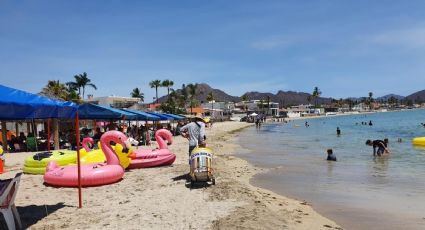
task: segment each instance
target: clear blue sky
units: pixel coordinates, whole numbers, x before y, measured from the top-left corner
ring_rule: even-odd
[[[322,96],[338,98],[342,97],[365,96],[371,91],[377,96],[393,93],[406,95],[425,88],[425,1],[358,1],[246,1],[56,1],[0,1],[0,84],[38,93],[48,80],[72,81],[75,74],[86,72],[98,87],[97,91],[90,89],[85,93],[97,96],[115,95],[128,96],[134,87],[140,87],[145,94],[145,101],[152,101],[154,90],[149,88],[148,83],[155,79],[169,79],[174,81],[177,89],[184,83],[204,82],[238,97],[246,91],[276,92],[282,90],[311,92],[316,85],[323,91]],[[159,94],[164,95],[167,90],[161,89]]]

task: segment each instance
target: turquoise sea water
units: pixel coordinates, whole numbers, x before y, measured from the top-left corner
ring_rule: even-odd
[[[340,224],[347,229],[425,229],[425,148],[419,148],[412,146],[411,139],[420,136],[425,136],[425,128],[419,124],[425,122],[425,110],[411,110],[406,111],[317,118],[313,119],[292,121],[286,124],[278,123],[266,123],[258,131],[255,127],[242,132],[239,136],[239,142],[245,150],[239,155],[256,165],[272,169],[268,173],[256,175],[251,182],[257,185],[291,197],[310,202],[319,212]],[[390,157],[372,157],[372,147],[364,144],[367,139],[384,139],[389,138]],[[337,163],[325,161],[327,148],[332,148],[338,159]],[[368,122],[373,121],[373,126],[361,125],[361,121]],[[342,134],[338,137],[335,132],[338,126],[341,130]],[[309,123],[309,128],[304,126],[305,121]],[[397,142],[397,138],[402,138],[403,142]]]

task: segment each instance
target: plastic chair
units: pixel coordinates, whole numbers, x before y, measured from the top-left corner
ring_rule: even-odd
[[[19,229],[23,228],[22,227],[22,226],[19,214],[14,203],[15,199],[19,186],[19,184],[22,173],[19,173],[12,179],[1,182],[5,184],[2,189],[0,189],[1,193],[0,198],[0,211],[3,215],[9,230],[14,230],[16,229],[15,220],[16,219]]]
[[[27,149],[28,150],[32,151],[36,151],[36,138],[34,137],[27,137],[26,141]]]

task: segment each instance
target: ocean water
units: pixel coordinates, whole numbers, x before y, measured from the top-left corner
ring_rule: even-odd
[[[420,136],[425,136],[425,128],[420,124],[425,122],[425,110],[409,110],[404,111],[329,117],[305,120],[292,121],[286,124],[278,123],[265,123],[259,130],[254,127],[241,132],[237,140],[241,145],[243,149],[238,155],[255,165],[271,169],[266,173],[256,175],[251,182],[256,185],[296,199],[309,201],[317,211],[348,229],[425,229],[425,148],[419,148],[412,146],[411,139]],[[365,145],[367,139],[383,139],[388,138],[391,155],[383,157],[373,157],[372,147]],[[337,158],[337,162],[326,162],[326,152],[327,148],[332,148]],[[373,126],[361,125],[361,122],[369,122],[371,119]],[[336,136],[336,130],[338,126],[341,130],[342,135]],[[309,127],[304,127],[307,120]],[[398,138],[402,139],[401,143],[397,142]]]

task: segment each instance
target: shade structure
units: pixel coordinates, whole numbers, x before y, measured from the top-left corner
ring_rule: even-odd
[[[20,90],[0,85],[0,120],[23,120],[36,119],[59,118],[75,118],[76,129],[77,151],[78,179],[78,187],[79,207],[82,208],[82,199],[81,184],[80,165],[79,138],[80,140],[78,121],[78,106],[71,102],[64,102],[33,94]]]
[[[107,120],[112,119],[119,120],[117,119],[126,120],[134,120],[137,118],[135,114],[131,113],[118,109],[105,106],[97,105],[89,103],[85,103],[85,104],[80,105],[78,109],[79,113],[79,118],[82,119],[93,119],[100,120],[104,119]]]
[[[172,114],[164,113],[164,115],[171,117],[175,120],[181,120],[186,118],[183,116]]]
[[[138,120],[151,121],[155,121],[160,120],[160,117],[155,115],[150,114],[142,111],[133,110],[129,109],[121,109],[124,111],[135,114],[136,115]]]
[[[161,113],[151,112],[146,112],[146,113],[159,117],[161,121],[162,119],[162,121],[165,120],[175,120],[171,117]]]
[[[59,118],[75,118],[78,106],[74,103],[61,101],[30,93],[20,90],[0,85],[0,120],[27,120],[36,119]]]

